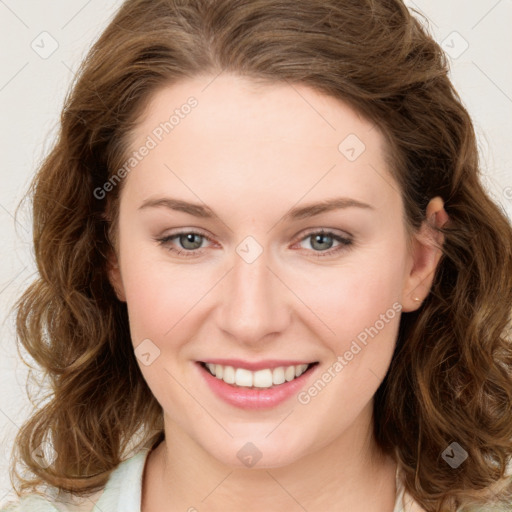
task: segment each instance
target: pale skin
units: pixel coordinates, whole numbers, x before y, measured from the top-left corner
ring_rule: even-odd
[[[382,154],[384,140],[378,129],[345,104],[303,85],[258,85],[227,73],[216,77],[200,77],[171,85],[157,92],[131,138],[133,151],[140,147],[155,128],[192,95],[199,103],[128,175],[121,194],[116,255],[112,254],[109,276],[120,300],[127,302],[133,347],[148,338],[161,352],[149,366],[138,364],[151,390],[164,409],[165,439],[148,457],[142,486],[142,512],[197,510],[203,512],[231,510],[309,512],[347,511],[392,512],[396,497],[394,460],[378,451],[371,429],[373,397],[389,366],[398,330],[400,314],[389,320],[361,352],[306,406],[294,398],[269,410],[246,411],[221,401],[197,375],[196,361],[220,356],[249,360],[297,358],[306,361],[319,361],[318,376],[328,369],[358,335],[398,302],[403,313],[417,310],[429,292],[441,252],[442,236],[430,227],[448,221],[441,197],[431,199],[422,228],[411,236],[406,228],[399,187],[385,166]],[[291,208],[337,197],[347,198],[368,205],[347,207],[296,220],[282,219]],[[219,218],[201,218],[160,205],[140,208],[145,201],[171,197],[209,207]],[[354,162],[348,160],[337,147],[350,134],[355,134],[367,148]],[[235,250],[250,235],[264,251],[249,265]],[[236,454],[249,441],[263,454],[257,465],[247,468]],[[330,237],[319,250],[312,235],[323,229],[353,242],[348,246]],[[155,240],[179,231],[199,233],[191,243],[177,236],[163,244]],[[170,247],[196,253],[192,258],[170,252]]]

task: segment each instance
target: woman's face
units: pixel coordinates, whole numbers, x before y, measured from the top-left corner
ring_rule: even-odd
[[[143,376],[164,410],[166,426],[182,432],[219,461],[234,466],[248,465],[247,455],[259,459],[258,466],[282,466],[314,452],[357,429],[367,432],[371,421],[372,398],[388,369],[396,340],[401,312],[415,309],[418,284],[429,273],[420,246],[409,251],[400,191],[383,161],[383,138],[376,127],[362,119],[349,106],[302,85],[260,85],[226,74],[185,81],[158,91],[132,137],[132,158],[121,195],[117,247],[119,268],[110,273],[120,299],[127,302],[132,340]],[[223,379],[211,376],[199,362],[222,362]],[[294,373],[289,366],[317,363],[296,380],[287,381]]]

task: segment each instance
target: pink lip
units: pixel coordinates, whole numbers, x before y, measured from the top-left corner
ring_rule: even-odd
[[[268,388],[255,389],[253,388],[240,387],[225,383],[223,380],[213,376],[199,361],[196,365],[199,372],[215,395],[229,404],[243,409],[254,410],[275,407],[298,393],[305,385],[307,381],[315,371],[318,365],[314,365],[299,377],[291,381]]]
[[[283,366],[285,367],[295,365],[310,364],[315,361],[282,360],[276,360],[246,361],[239,359],[208,359],[208,360],[201,361],[205,363],[218,364],[224,366],[232,366],[235,368],[243,368],[251,371],[255,371],[268,368],[271,369]]]

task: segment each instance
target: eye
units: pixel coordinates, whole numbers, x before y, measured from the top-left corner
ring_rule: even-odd
[[[301,242],[309,239],[312,240],[311,245],[313,249],[313,255],[316,257],[320,257],[331,256],[345,250],[352,245],[353,241],[352,239],[346,236],[342,236],[333,232],[322,229],[319,231],[312,231],[300,240]],[[331,249],[333,241],[339,242],[339,245],[333,249]]]
[[[199,232],[193,231],[182,231],[176,233],[155,239],[157,242],[171,252],[181,256],[190,257],[199,255],[204,251],[198,251],[201,247],[203,240],[211,240],[207,236]],[[179,243],[183,249],[174,246],[171,241],[177,238]]]

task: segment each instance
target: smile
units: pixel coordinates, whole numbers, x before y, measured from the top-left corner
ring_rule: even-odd
[[[226,365],[207,363],[201,363],[212,375],[228,384],[234,385],[238,387],[255,388],[269,388],[283,384],[285,382],[289,382],[299,377],[304,373],[312,366],[317,363],[283,366],[272,368],[265,368],[257,371],[253,371],[243,368],[237,368],[232,366]]]
[[[315,370],[319,365],[319,361],[308,364],[301,361],[293,361],[293,366],[291,361],[261,361],[257,363],[246,362],[239,360],[218,360],[207,362],[196,361],[195,365],[199,372],[200,381],[204,382],[212,393],[224,402],[241,409],[253,410],[273,408],[292,399],[309,382],[314,378]],[[240,366],[252,366],[252,370]]]

